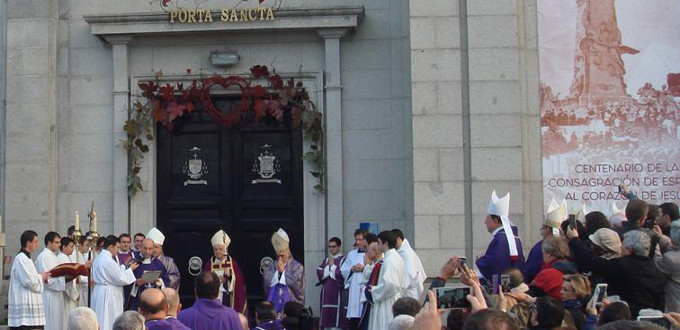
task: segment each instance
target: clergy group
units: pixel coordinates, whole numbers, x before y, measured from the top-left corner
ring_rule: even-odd
[[[306,329],[305,324],[316,314],[321,329],[387,329],[395,319],[394,307],[404,303],[418,306],[425,296],[424,283],[427,278],[422,262],[401,230],[395,229],[372,233],[362,229],[355,230],[352,249],[345,255],[340,237],[328,239],[327,254],[319,263],[316,272],[321,293],[319,306],[305,306],[305,282],[304,267],[291,253],[289,235],[281,228],[272,233],[271,242],[276,254],[257,271],[245,272],[229,253],[230,237],[224,230],[218,230],[206,244],[212,244],[213,255],[205,259],[200,274],[195,274],[195,300],[191,309],[165,308],[164,319],[176,320],[188,329],[246,329],[249,320],[253,329]],[[92,240],[89,235],[74,235],[70,227],[66,237],[51,231],[44,236],[45,247],[33,263],[31,254],[37,252],[39,238],[36,232],[27,229],[21,236],[21,251],[14,257],[9,290],[9,326],[67,330],[69,313],[79,306],[92,308],[101,330],[113,329],[118,319],[128,317],[130,313],[149,311],[150,301],[169,305],[171,293],[179,291],[180,275],[176,261],[163,253],[164,235],[157,227],[146,233],[112,235]],[[524,262],[521,243],[517,237],[517,229],[508,217],[509,195],[499,199],[494,191],[484,223],[493,237],[485,254],[477,258],[475,263],[480,278],[489,281],[510,267],[523,268]],[[249,308],[245,276],[261,276],[262,288],[247,288],[263,292],[264,299]],[[165,323],[148,315],[161,315],[154,312],[143,315],[148,328],[162,329]],[[71,272],[63,269],[81,270]],[[434,278],[433,283],[441,282]]]

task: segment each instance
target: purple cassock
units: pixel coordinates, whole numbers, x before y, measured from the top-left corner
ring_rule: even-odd
[[[334,261],[331,266],[327,265],[328,261],[328,257],[324,259],[317,269],[317,276],[322,287],[321,293],[320,326],[322,328],[327,327],[344,328],[346,317],[346,309],[343,308],[342,303],[341,294],[344,288],[344,280],[341,273],[340,266],[344,260],[343,255],[339,254],[334,257]]]
[[[131,260],[135,258],[134,252],[131,250],[126,251],[128,252],[120,252],[117,254],[118,260],[120,265],[127,265],[127,263]]]
[[[146,329],[151,330],[171,330],[175,329],[166,319],[163,319],[159,320],[150,320],[146,322],[145,321],[145,325]]]
[[[194,330],[237,330],[242,328],[238,314],[234,309],[224,306],[220,301],[216,300],[202,298],[198,298],[190,308],[180,311],[178,318],[181,323]]]
[[[542,245],[543,239],[534,245],[534,247],[530,251],[525,263],[524,268],[524,279],[525,283],[531,283],[536,276],[541,270],[543,265],[543,260]]]
[[[179,321],[176,317],[172,316],[168,316],[170,317],[166,317],[166,321],[172,325],[172,329],[179,330],[193,330]]]
[[[291,301],[297,302],[304,305],[304,287],[305,283],[304,276],[304,269],[303,265],[295,260],[291,257],[284,267],[284,272],[279,274],[274,263],[265,265],[263,275],[263,284],[267,297],[267,301],[271,302],[275,305],[277,313],[281,313],[286,302]]]
[[[163,282],[166,287],[168,286],[170,282],[167,271],[165,267],[160,260],[154,257],[152,259],[143,261],[139,266],[134,272],[135,278],[140,279],[145,271],[161,271],[161,275],[160,278]],[[139,306],[139,298],[144,290],[148,288],[161,288],[154,284],[144,284],[146,285],[137,286],[137,291],[135,296],[130,296],[129,310],[137,310]],[[131,295],[134,293],[134,287],[133,287]]]
[[[127,265],[128,262],[136,258],[136,254],[131,249],[126,252],[119,252],[117,255],[118,261],[120,265]],[[124,309],[128,311],[129,303],[129,299],[130,294],[133,284],[123,286]]]
[[[521,241],[517,236],[517,227],[512,226],[518,252],[518,258],[516,261],[511,258],[509,250],[509,245],[506,237],[505,232],[502,228],[495,234],[484,255],[478,258],[476,262],[478,269],[486,281],[491,281],[493,275],[500,275],[506,268],[515,267],[523,272],[525,259],[523,253]]]
[[[273,319],[275,320],[264,322],[260,322],[260,324],[252,328],[252,330],[285,330],[285,329],[281,323],[281,320],[277,319]]]

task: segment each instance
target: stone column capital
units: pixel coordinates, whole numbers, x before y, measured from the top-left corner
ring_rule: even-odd
[[[123,34],[119,35],[108,35],[103,37],[109,44],[114,45],[127,45],[133,41],[134,37],[135,36],[128,34]]]
[[[350,29],[351,28],[321,28],[316,30],[317,34],[323,38],[326,39],[342,39],[345,35],[349,33]]]

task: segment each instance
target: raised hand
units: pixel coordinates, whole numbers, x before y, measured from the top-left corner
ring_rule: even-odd
[[[429,300],[415,317],[413,329],[424,330],[439,330],[442,328],[442,324],[440,316],[445,310],[437,310],[437,299],[434,291],[431,290],[428,292]]]

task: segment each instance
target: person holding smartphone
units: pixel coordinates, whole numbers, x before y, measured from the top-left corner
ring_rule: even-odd
[[[651,246],[651,241],[648,235],[640,230],[632,230],[624,234],[622,250],[622,257],[609,260],[594,256],[584,242],[580,240],[578,232],[572,228],[568,228],[566,234],[569,240],[568,244],[572,253],[573,260],[580,266],[589,269],[594,273],[603,277],[608,286],[608,292],[620,295],[621,299],[629,304],[633,317],[637,317],[640,310],[646,308],[664,310],[664,286],[667,280],[666,276],[657,269],[653,259],[649,258],[649,253]]]

